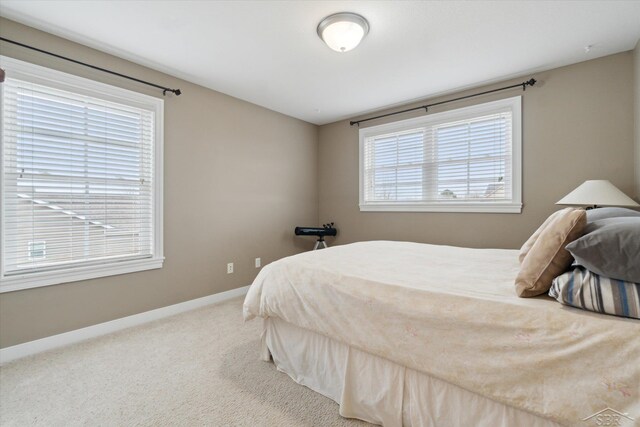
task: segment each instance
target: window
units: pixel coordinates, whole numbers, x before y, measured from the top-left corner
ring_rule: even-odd
[[[7,80],[0,87],[2,110],[0,178],[2,217],[0,223],[1,257],[0,291],[8,291],[162,267],[162,145],[163,101],[155,98],[0,56]]]
[[[491,212],[521,213],[521,97],[507,99],[382,125],[360,129],[360,210],[367,211]]]

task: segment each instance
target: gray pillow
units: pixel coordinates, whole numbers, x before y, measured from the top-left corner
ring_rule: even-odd
[[[587,210],[587,222],[591,222],[603,219],[618,217],[640,217],[640,212],[631,209],[618,207],[606,207],[602,208],[591,209]]]
[[[597,220],[587,225],[586,232],[584,236],[567,245],[566,249],[572,254],[578,264],[599,275],[630,282],[640,283],[640,216],[636,217],[620,217]]]

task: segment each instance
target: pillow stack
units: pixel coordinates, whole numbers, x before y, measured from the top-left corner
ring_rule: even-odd
[[[546,221],[522,247],[520,257],[522,268],[516,280],[516,288],[518,295],[523,297],[536,295],[549,291],[549,295],[564,304],[592,311],[640,319],[640,212],[622,208],[599,208],[584,212],[583,216],[579,219],[575,209],[564,209],[553,214]],[[561,250],[551,259],[550,251],[545,252],[540,249],[548,243],[537,243],[542,239],[548,240],[550,232],[561,237],[551,241],[557,243],[562,236],[566,236]],[[540,272],[543,268],[545,271],[536,282],[532,282],[531,270]],[[550,259],[551,268],[538,264]],[[569,268],[572,259],[576,259],[574,265]],[[546,280],[550,275],[554,275],[550,282]]]

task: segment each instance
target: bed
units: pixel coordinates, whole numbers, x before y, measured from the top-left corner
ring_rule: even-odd
[[[261,355],[298,382],[340,403],[340,415],[387,426],[466,426],[473,425],[502,426],[524,425],[531,426],[589,425],[582,421],[603,410],[612,410],[640,420],[640,321],[592,313],[563,306],[546,296],[525,299],[516,297],[513,283],[519,267],[517,250],[474,249],[402,242],[374,241],[344,245],[285,258],[264,267],[250,288],[243,307],[245,319],[264,318]]]

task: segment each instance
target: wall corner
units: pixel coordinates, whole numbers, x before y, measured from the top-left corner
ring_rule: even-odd
[[[640,201],[640,38],[636,44],[633,54],[634,95],[634,143],[635,187],[635,197],[637,201]]]

